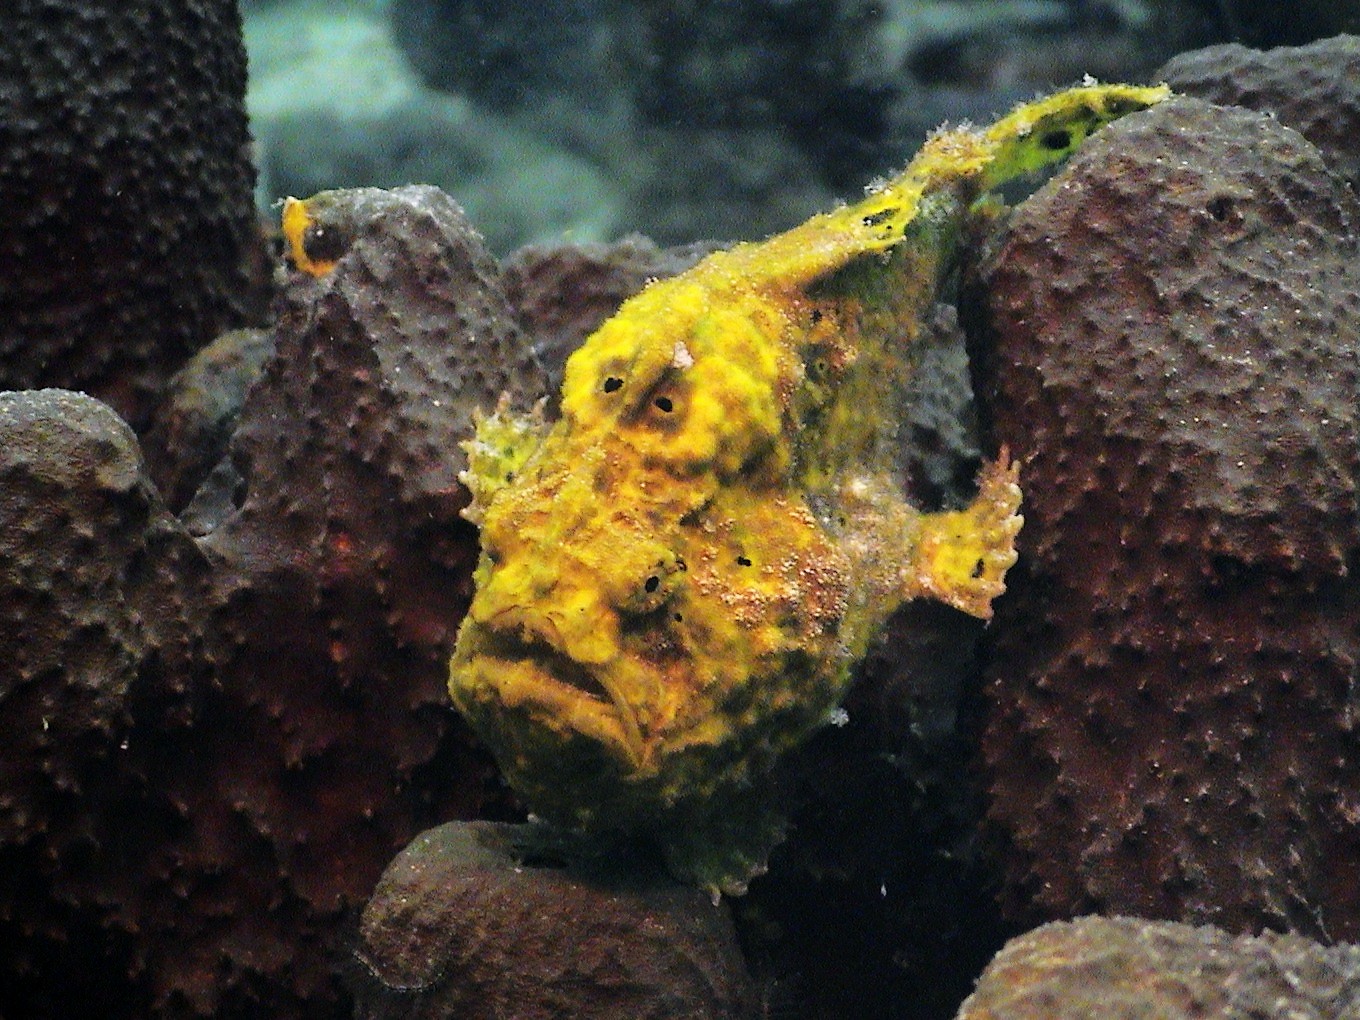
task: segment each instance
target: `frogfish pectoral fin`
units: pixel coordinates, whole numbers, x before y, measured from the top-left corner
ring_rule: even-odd
[[[905,580],[905,598],[930,597],[981,619],[991,619],[993,600],[1005,590],[1004,576],[1017,559],[1016,538],[1024,522],[1019,512],[1021,494],[1018,482],[1018,466],[1004,448],[996,461],[985,464],[979,478],[979,492],[970,505],[962,510],[928,514],[920,518],[912,573]]]

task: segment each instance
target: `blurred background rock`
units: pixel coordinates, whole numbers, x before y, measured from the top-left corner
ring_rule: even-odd
[[[528,242],[610,240],[637,230],[662,243],[758,236],[784,228],[904,163],[930,129],[944,121],[986,120],[1019,101],[1090,74],[1103,80],[1140,80],[1179,50],[1229,40],[1259,47],[1297,43],[1360,27],[1359,0],[1060,0],[569,0],[546,5],[520,0],[243,0],[251,68],[250,111],[259,152],[261,205],[334,187],[435,183],[456,196],[500,255]]]

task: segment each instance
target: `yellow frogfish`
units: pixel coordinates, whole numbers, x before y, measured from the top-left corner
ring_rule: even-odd
[[[988,129],[939,130],[900,176],[870,190],[866,197],[767,240],[715,252],[681,275],[652,283],[621,306],[568,360],[555,423],[498,412],[483,419],[468,449],[469,518],[482,528],[474,596],[451,659],[451,696],[532,811],[549,823],[592,834],[640,836],[660,847],[673,874],[714,892],[741,893],[780,837],[784,821],[767,782],[779,757],[833,717],[852,671],[892,612],[906,600],[930,597],[985,620],[1012,564],[1021,523],[1017,469],[1004,452],[981,470],[976,498],[963,510],[922,514],[900,492],[896,416],[912,367],[912,344],[957,246],[957,234],[971,206],[1001,183],[1064,158],[1101,125],[1166,98],[1166,87],[1084,85],[1020,107]]]

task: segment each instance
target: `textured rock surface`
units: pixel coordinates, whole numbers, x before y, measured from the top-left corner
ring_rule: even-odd
[[[1020,560],[994,626],[984,750],[991,783],[990,815],[1005,843],[1008,903],[1021,916],[1060,917],[1096,910],[1216,923],[1234,931],[1280,926],[1334,938],[1360,937],[1360,889],[1353,864],[1360,856],[1356,692],[1360,631],[1357,397],[1360,329],[1360,206],[1309,143],[1267,116],[1182,98],[1110,128],[1014,214],[980,271],[985,297],[977,296],[978,395],[994,436],[1024,460],[1025,523]]]
[[[1256,1020],[1295,1020],[1299,1018],[1339,1018],[1360,1015],[1360,947],[1349,945],[1329,948],[1307,938],[1270,933],[1260,937],[1233,937],[1216,928],[1122,918],[1085,917],[1074,921],[1046,925],[1011,941],[987,968],[957,1020],[1191,1020],[1195,1018],[1252,1018]]]
[[[1220,105],[1240,106],[1277,115],[1281,122],[1298,131],[1318,147],[1334,171],[1360,190],[1360,36],[1342,35],[1299,47],[1283,47],[1262,52],[1231,43],[1178,55],[1153,74],[1153,79],[1167,81],[1176,91]]]
[[[334,271],[316,278],[298,276],[276,319],[277,351],[244,409],[231,451],[248,482],[255,476],[286,483],[248,496],[242,518],[232,529],[276,527],[302,505],[313,509],[317,529],[340,524],[347,512],[378,518],[400,507],[429,527],[445,528],[454,522],[464,494],[456,476],[466,464],[457,442],[471,433],[473,409],[490,405],[504,391],[516,406],[528,406],[544,392],[544,376],[508,309],[497,266],[460,208],[443,191],[427,186],[408,186],[389,191],[368,188],[324,193],[306,203],[315,224],[306,237],[309,256],[336,262]],[[336,475],[347,472],[387,487],[387,506],[317,505],[317,491],[349,492]],[[278,419],[306,424],[280,436]]]
[[[451,823],[419,835],[388,868],[365,910],[356,954],[361,965],[356,981],[359,1018],[430,1018],[550,1020],[590,1017],[605,1020],[736,1020],[753,1015],[754,998],[726,908],[634,862],[582,862],[551,848],[535,848],[532,827],[473,823]]]
[[[160,678],[186,670],[186,592],[201,578],[204,559],[165,510],[146,475],[130,428],[105,405],[79,393],[48,391],[0,393],[0,594],[4,606],[0,648],[6,664],[0,690],[0,728],[5,749],[0,775],[0,957],[5,975],[0,1011],[11,1016],[142,1015],[150,1005],[147,988],[129,989],[124,973],[136,953],[130,934],[138,926],[122,869],[143,871],[172,811],[145,787],[148,752],[136,709],[154,702]],[[72,994],[71,973],[84,975],[81,991]],[[166,583],[173,571],[183,587]]]
[[[304,951],[308,944],[340,937],[340,914],[367,894],[380,869],[418,824],[480,808],[488,775],[445,710],[444,667],[463,600],[476,535],[457,515],[465,501],[456,442],[469,431],[471,411],[508,391],[521,407],[541,393],[542,379],[505,306],[494,263],[456,204],[435,188],[333,192],[311,206],[333,270],[320,278],[294,275],[274,327],[276,353],[250,390],[232,444],[232,459],[245,482],[242,506],[200,544],[218,562],[206,650],[223,693],[212,729],[253,746],[256,767],[229,775],[190,771],[178,783],[203,826],[242,826],[259,848],[241,863],[206,854],[205,866],[241,876],[244,923],[273,918],[278,980],[289,972],[299,999],[329,977],[328,962]],[[204,933],[204,952],[216,951],[225,932],[210,925]]]
[[[954,509],[964,506],[973,488],[982,455],[978,442],[976,415],[965,343],[954,306],[938,303],[923,323],[923,334],[918,340],[920,351],[914,375],[900,414],[904,434],[901,446],[903,482],[914,503],[925,507]]]
[[[254,219],[249,141],[244,105],[246,59],[234,0],[193,0],[181,17],[165,17],[159,3],[136,2],[99,12],[76,0],[21,0],[5,12],[5,42],[0,53],[0,201],[7,211],[0,225],[0,262],[8,267],[0,282],[0,388],[18,389],[46,385],[89,390],[141,428],[168,375],[218,332],[262,313],[260,296],[248,273],[259,238]]]
[[[80,394],[53,390],[0,393],[0,535],[0,571],[7,664],[0,687],[7,752],[0,761],[0,843],[9,848],[28,846],[55,823],[83,812],[104,780],[101,759],[113,756],[132,728],[129,693],[151,648],[157,647],[171,659],[174,648],[165,639],[178,620],[161,615],[153,578],[132,568],[135,563],[160,562],[171,549],[184,554],[192,548],[165,511],[145,474],[132,432],[106,405]]]
[[[179,513],[188,504],[214,467],[225,457],[247,390],[273,352],[273,333],[263,329],[245,329],[226,332],[199,351],[170,379],[153,425],[142,443],[159,489],[172,511]]]
[[[477,543],[457,513],[466,500],[453,454],[472,410],[509,389],[523,404],[541,391],[542,379],[505,305],[494,264],[455,205],[433,188],[333,196],[317,210],[335,268],[320,279],[293,273],[280,303],[272,358],[245,400],[232,446],[242,481],[241,505],[219,507],[223,523],[197,542],[162,507],[127,428],[100,403],[58,391],[6,396],[0,408],[5,615],[0,654],[12,667],[0,689],[0,741],[25,753],[6,758],[0,813],[0,952],[11,980],[0,991],[0,1013],[7,1015],[330,1015],[345,1008],[334,965],[345,946],[345,923],[399,847],[437,820],[506,807],[489,763],[475,752],[447,706],[446,666]]]

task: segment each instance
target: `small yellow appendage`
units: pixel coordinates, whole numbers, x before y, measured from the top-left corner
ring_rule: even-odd
[[[985,465],[979,477],[979,492],[967,509],[925,515],[920,519],[911,576],[907,580],[907,597],[931,597],[986,621],[992,617],[992,601],[1005,590],[1004,576],[1017,559],[1015,541],[1024,521],[1018,512],[1021,501],[1017,464],[1011,461],[1004,447],[996,461]]]
[[[537,450],[548,428],[544,412],[545,402],[541,399],[527,415],[511,410],[508,395],[503,394],[493,412],[489,415],[479,410],[474,411],[474,436],[460,443],[467,457],[468,467],[459,474],[459,480],[470,490],[472,501],[462,512],[463,517],[479,527],[483,525],[486,511],[496,493],[511,483],[531,454]]]

